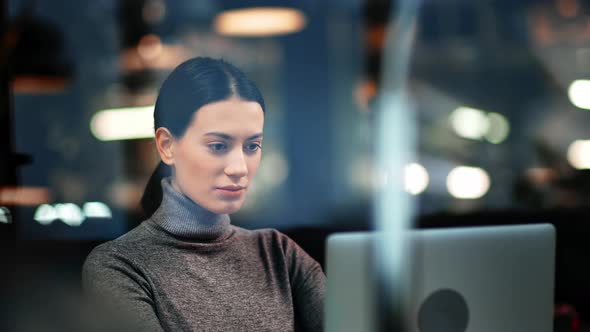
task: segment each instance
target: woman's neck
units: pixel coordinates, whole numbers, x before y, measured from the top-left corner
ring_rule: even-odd
[[[152,215],[151,219],[162,228],[173,235],[184,238],[209,242],[225,238],[228,234],[230,230],[230,219],[228,214],[216,214],[202,207],[183,194],[179,187],[171,176],[163,179],[161,183],[162,187],[162,201],[157,211]]]

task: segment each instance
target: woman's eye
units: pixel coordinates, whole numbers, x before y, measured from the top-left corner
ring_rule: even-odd
[[[246,147],[247,152],[254,152],[260,149],[261,149],[261,145],[258,143],[249,143],[251,144],[247,144]]]
[[[222,143],[211,143],[213,144],[209,144],[208,146],[211,151],[215,153],[224,152],[227,148],[226,144]]]

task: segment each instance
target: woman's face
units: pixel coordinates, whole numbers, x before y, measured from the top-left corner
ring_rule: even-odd
[[[195,114],[184,135],[178,139],[172,139],[169,145],[170,158],[166,160],[160,151],[163,161],[175,168],[174,184],[175,188],[209,211],[220,214],[230,214],[239,210],[244,201],[247,190],[258,168],[261,158],[261,149],[264,120],[264,114],[260,105],[256,102],[246,101],[236,98],[232,98],[227,100],[211,103],[200,108]]]

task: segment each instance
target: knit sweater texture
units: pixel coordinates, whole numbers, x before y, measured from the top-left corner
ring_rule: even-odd
[[[121,312],[137,331],[322,331],[322,326],[325,277],[320,265],[284,234],[272,229],[248,230],[230,224],[229,216],[211,213],[174,189],[168,178],[162,181],[163,199],[159,209],[147,220],[123,236],[98,246],[90,253],[84,264],[82,274],[83,289],[89,296]]]

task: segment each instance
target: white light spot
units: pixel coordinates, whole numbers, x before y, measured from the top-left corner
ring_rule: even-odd
[[[568,95],[570,100],[572,104],[579,108],[586,109],[590,109],[590,80],[576,80],[569,85],[568,91]]]
[[[569,146],[567,154],[567,158],[569,162],[574,168],[579,169],[590,169],[590,140],[576,140]]]
[[[0,223],[9,224],[12,222],[11,217],[10,211],[5,207],[0,207]]]
[[[502,114],[492,112],[487,115],[489,123],[489,128],[485,134],[485,138],[491,143],[498,144],[504,141],[508,137],[510,129],[509,122]]]
[[[34,216],[34,220],[38,222],[39,224],[44,225],[48,225],[58,218],[57,212],[54,207],[48,204],[42,204],[37,208],[35,213]]]
[[[109,207],[105,204],[101,202],[88,202],[83,205],[83,211],[87,218],[112,218],[112,213]]]
[[[405,191],[413,195],[417,195],[423,192],[427,188],[429,181],[429,177],[428,173],[425,168],[421,165],[416,163],[411,163],[405,167],[404,173],[405,181]]]
[[[460,166],[452,169],[447,178],[447,188],[449,192],[453,197],[463,199],[474,199],[479,198],[486,194],[490,187],[491,182],[489,176],[485,170],[475,167]]]
[[[453,111],[450,116],[451,125],[456,134],[464,138],[477,140],[482,139],[488,130],[490,124],[485,112],[477,109],[466,107],[459,107]]]
[[[55,209],[57,213],[57,217],[61,220],[68,225],[73,227],[80,226],[83,222],[85,218],[80,208],[76,204],[70,203],[65,203],[61,204],[56,204]]]
[[[91,119],[90,127],[93,134],[96,138],[102,141],[123,140],[132,139],[149,138],[154,136],[153,119],[154,106],[147,106],[143,107],[135,107],[115,109],[108,109],[99,111]]]

